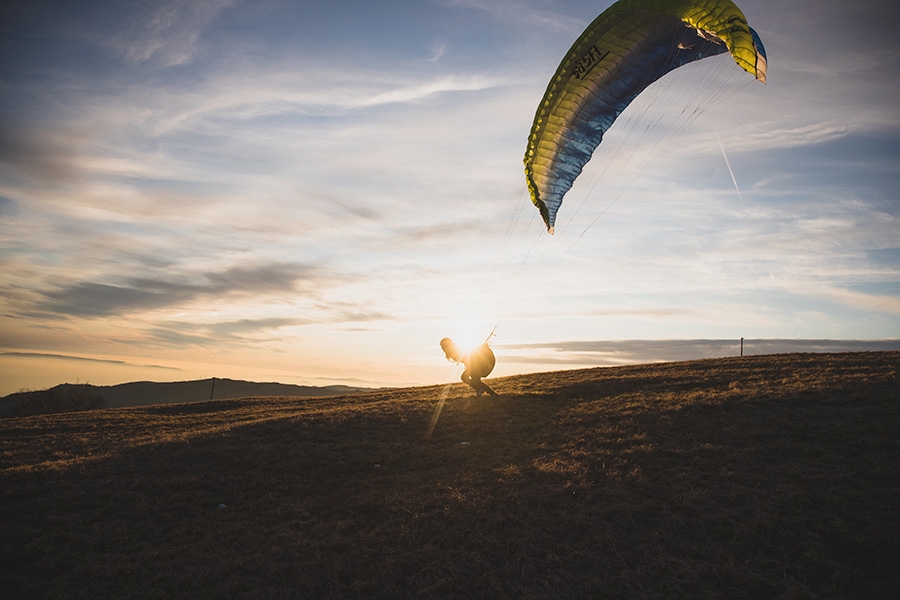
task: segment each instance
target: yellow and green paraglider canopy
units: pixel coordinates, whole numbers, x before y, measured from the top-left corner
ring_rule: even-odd
[[[557,212],[563,199],[617,117],[644,89],[670,71],[694,61],[728,52],[739,66],[765,83],[766,56],[763,44],[738,7],[730,0],[620,0],[596,18],[575,42],[558,67],[537,109],[524,160],[527,184],[533,201],[540,211],[548,231],[553,232]]]

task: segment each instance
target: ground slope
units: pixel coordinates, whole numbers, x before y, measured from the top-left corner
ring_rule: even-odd
[[[264,398],[98,411],[0,421],[0,586],[14,597],[247,598],[405,598],[410,597],[557,598],[888,598],[900,591],[900,477],[900,352],[780,355],[548,373],[491,380],[502,399],[476,399],[460,384],[311,399]]]

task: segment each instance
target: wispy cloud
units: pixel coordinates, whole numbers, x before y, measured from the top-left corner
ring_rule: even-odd
[[[185,322],[163,322],[148,330],[151,339],[166,345],[178,347],[191,346],[207,346],[213,344],[253,343],[258,340],[271,341],[278,336],[277,332],[284,328],[300,326],[310,321],[297,318],[261,318],[207,323]]]
[[[729,150],[746,152],[751,151],[764,151],[770,149],[785,150],[791,148],[801,147],[825,143],[847,136],[850,132],[846,124],[841,122],[824,122],[786,128],[776,125],[772,127],[766,127],[755,124],[751,127],[743,127],[743,135],[738,136],[734,135],[729,137]]]
[[[88,357],[48,353],[26,352],[0,352],[0,356],[36,359],[47,359],[94,363],[122,366],[125,366],[172,371],[181,371],[181,369],[173,367],[148,364],[136,364],[120,360],[100,359]]]
[[[112,49],[127,61],[137,63],[151,62],[162,67],[180,65],[190,62],[197,49],[198,41],[204,30],[224,9],[235,4],[235,0],[146,0],[129,4],[130,11],[126,20],[117,22],[116,30],[94,30],[95,41]],[[124,7],[118,6],[119,11]]]
[[[431,54],[426,60],[429,62],[436,62],[446,55],[448,47],[446,42],[438,41],[433,44],[430,49]]]
[[[282,116],[313,117],[336,117],[358,110],[416,102],[445,93],[480,91],[502,85],[505,81],[478,74],[425,75],[415,78],[388,70],[381,72],[343,70],[337,74],[326,64],[311,63],[298,65],[290,64],[244,74],[224,74],[206,84],[205,89],[177,100],[177,104],[164,113],[156,126],[155,134],[177,130],[202,131],[207,128],[219,129],[223,124],[266,119]],[[169,98],[163,97],[158,102],[168,102]]]
[[[554,3],[549,4],[525,0],[440,0],[441,4],[452,8],[481,11],[490,15],[497,19],[545,27],[553,31],[577,35],[593,18],[593,16],[586,17],[588,21],[567,15],[561,6]],[[602,10],[603,6],[599,6],[597,10]]]

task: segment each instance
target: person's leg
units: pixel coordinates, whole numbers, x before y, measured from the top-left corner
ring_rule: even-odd
[[[486,393],[493,397],[497,397],[498,395],[495,391],[490,388],[487,384],[480,380],[479,379],[479,383],[482,387]]]
[[[467,368],[461,375],[461,380],[465,383],[471,387],[476,391],[476,395],[480,395],[482,392],[477,385],[474,379]]]
[[[464,379],[463,380],[476,390],[476,396],[479,396],[483,393],[487,393],[492,396],[497,396],[496,392],[495,392],[483,382],[482,382],[480,377],[472,375],[466,370],[463,375]]]

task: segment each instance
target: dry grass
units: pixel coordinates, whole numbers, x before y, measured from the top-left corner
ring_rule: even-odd
[[[460,384],[313,399],[267,398],[87,412],[0,420],[0,588],[19,598],[401,598],[424,597],[483,598],[894,598],[900,590],[900,417],[899,352],[828,355],[782,355],[550,373],[491,380],[502,399],[476,399]],[[431,438],[424,435],[443,395],[447,399]]]

